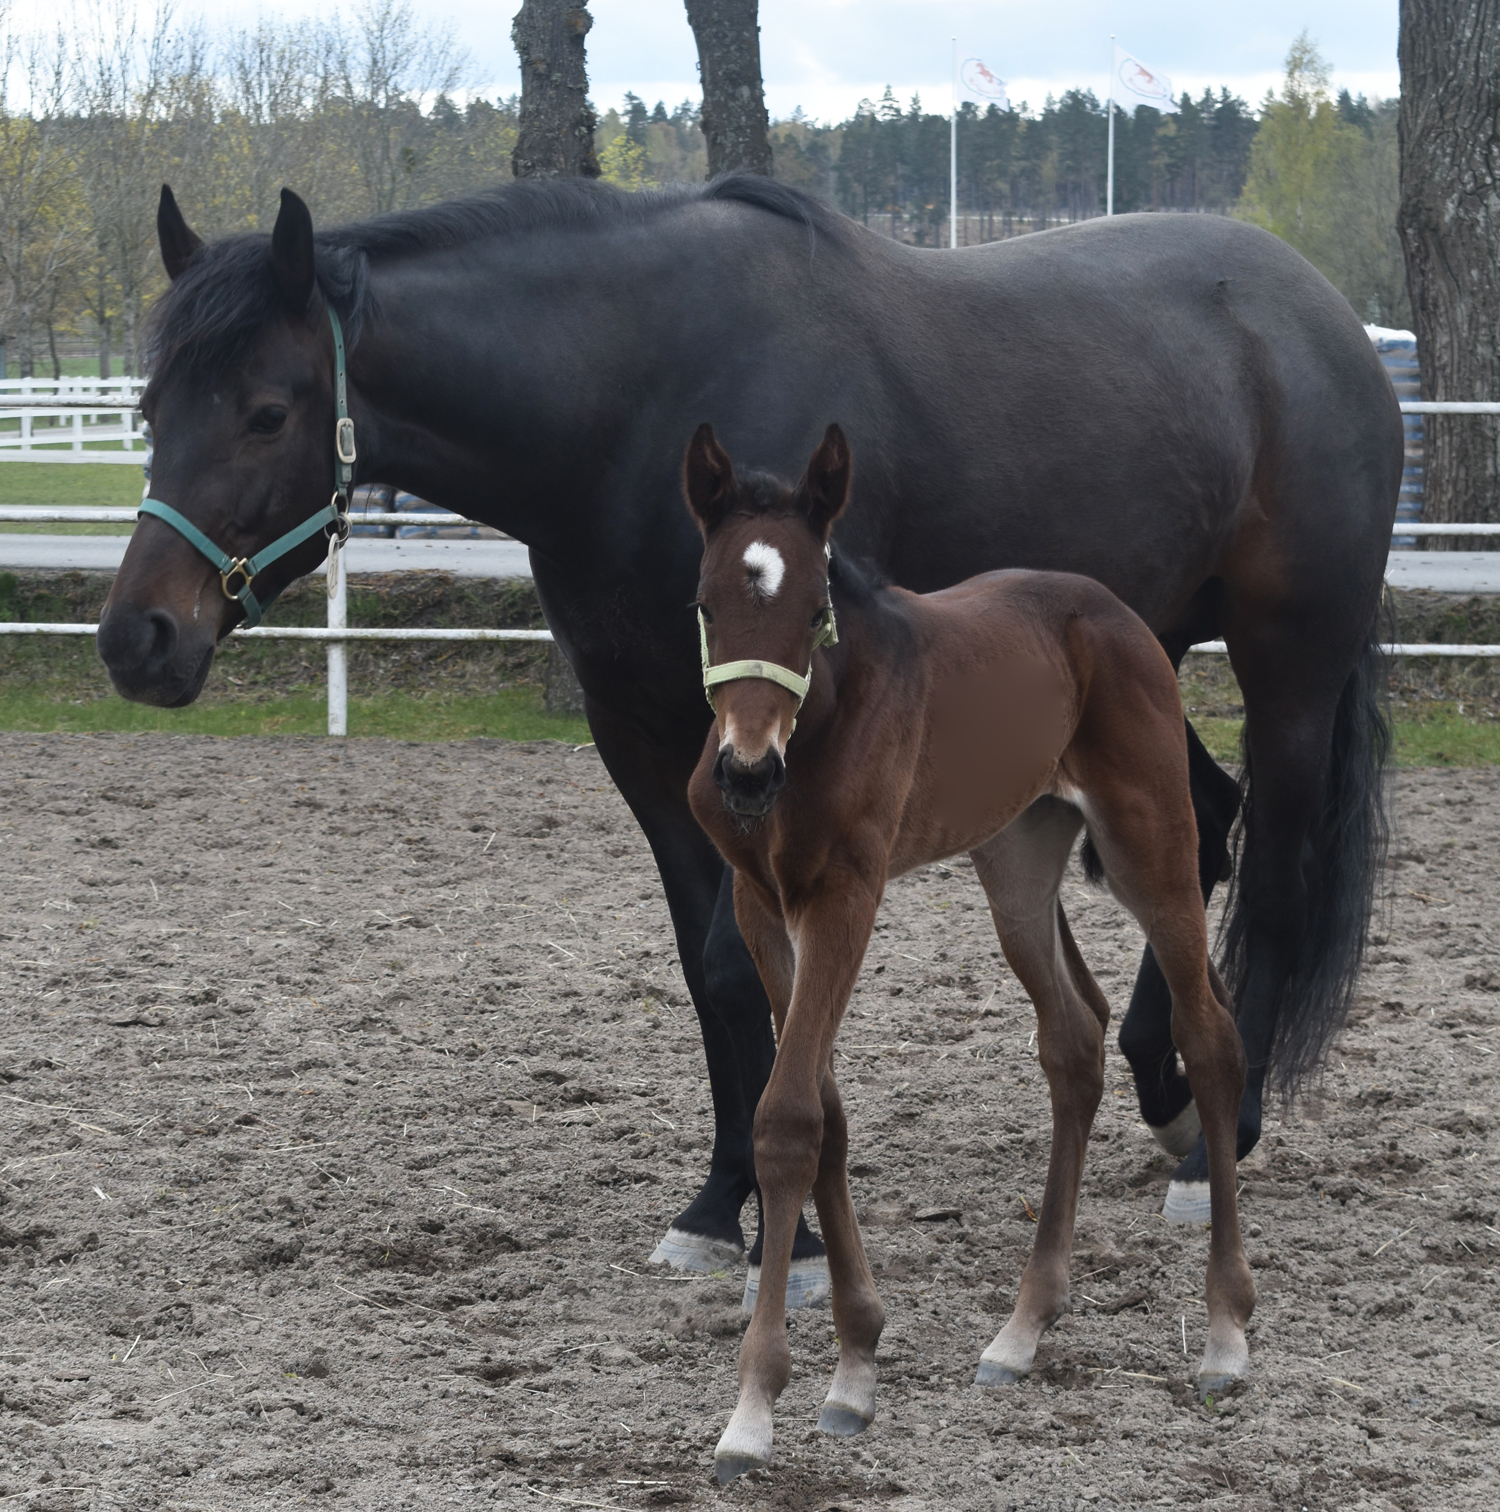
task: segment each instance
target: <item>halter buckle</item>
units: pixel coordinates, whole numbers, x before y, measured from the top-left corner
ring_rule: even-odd
[[[235,558],[227,569],[221,572],[221,586],[226,597],[232,600],[238,601],[242,593],[249,589],[255,575],[248,558]],[[241,578],[241,585],[238,591],[231,588],[231,580],[237,576]]]
[[[336,455],[339,462],[350,467],[357,461],[353,420],[344,416],[336,420],[335,435]]]

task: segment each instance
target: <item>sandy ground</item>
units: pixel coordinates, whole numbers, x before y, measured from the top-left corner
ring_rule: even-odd
[[[1157,1215],[1169,1169],[1142,1131],[1116,1051],[1090,1154],[1075,1250],[1074,1310],[1044,1342],[1032,1380],[997,1392],[970,1385],[978,1354],[1010,1307],[1041,1193],[1049,1123],[1028,1005],[1004,967],[968,864],[926,870],[893,886],[841,1043],[856,1198],[887,1310],[880,1418],[860,1441],[832,1442],[811,1431],[835,1352],[826,1308],[794,1319],[795,1375],[781,1405],[774,1467],[719,1491],[710,1454],[734,1399],[742,1275],[684,1279],[653,1272],[645,1257],[704,1169],[712,1126],[698,1040],[648,852],[592,751],[551,747],[0,735],[0,1507],[137,1509],[593,1507],[1002,1509],[1135,1507],[1490,1508],[1500,1504],[1500,1352],[1495,898],[1500,896],[1500,776],[1449,772],[1400,776],[1391,916],[1321,1093],[1281,1120],[1243,1167],[1242,1210],[1259,1290],[1251,1382],[1214,1409],[1196,1405],[1188,1383],[1202,1343],[1205,1232],[1168,1227]],[[1134,925],[1078,879],[1066,898],[1085,955],[1120,1008],[1139,953]]]

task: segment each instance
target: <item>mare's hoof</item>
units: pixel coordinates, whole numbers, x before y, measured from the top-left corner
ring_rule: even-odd
[[[650,1263],[667,1265],[675,1269],[707,1273],[737,1265],[744,1255],[743,1246],[726,1240],[692,1233],[672,1226],[650,1256]]]
[[[1221,1397],[1229,1393],[1244,1378],[1233,1374],[1210,1374],[1199,1376],[1197,1380],[1197,1395],[1200,1403],[1205,1402],[1210,1396]]]
[[[821,1410],[817,1426],[820,1432],[843,1438],[855,1437],[869,1427],[872,1420],[851,1408],[839,1403],[825,1402]]]
[[[826,1256],[816,1256],[792,1261],[787,1280],[785,1305],[788,1310],[817,1306],[827,1301],[831,1292],[831,1280]],[[758,1294],[761,1267],[752,1264],[748,1269],[742,1304],[743,1312],[753,1314]]]
[[[1202,1131],[1200,1118],[1194,1101],[1189,1101],[1185,1108],[1165,1126],[1148,1125],[1153,1138],[1164,1151],[1180,1159],[1188,1155],[1195,1145]]]
[[[975,1379],[975,1384],[985,1386],[1000,1386],[1016,1384],[1025,1378],[1025,1373],[1017,1371],[996,1362],[986,1360],[982,1358]]]
[[[1172,1180],[1169,1185],[1162,1215],[1170,1222],[1183,1223],[1205,1223],[1211,1220],[1211,1207],[1210,1186],[1207,1181],[1184,1181]]]
[[[750,1471],[767,1468],[769,1462],[757,1456],[739,1453],[726,1453],[715,1456],[715,1471],[718,1484],[722,1486],[728,1484],[734,1479]]]

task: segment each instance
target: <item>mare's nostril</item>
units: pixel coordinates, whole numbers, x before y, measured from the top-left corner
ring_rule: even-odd
[[[145,615],[147,636],[143,638],[145,642],[145,659],[148,665],[157,665],[174,655],[178,642],[178,628],[174,618],[163,610],[150,610]]]

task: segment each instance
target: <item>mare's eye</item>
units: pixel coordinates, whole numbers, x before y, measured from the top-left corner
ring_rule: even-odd
[[[811,618],[809,627],[813,629],[818,629],[822,625],[827,611],[826,607],[819,609]]]
[[[287,411],[284,407],[272,405],[257,410],[250,420],[250,430],[255,434],[268,435],[277,433],[283,426],[287,417]]]
[[[701,615],[705,623],[713,623],[713,615],[706,605],[701,602],[695,602],[691,607],[697,610]]]

